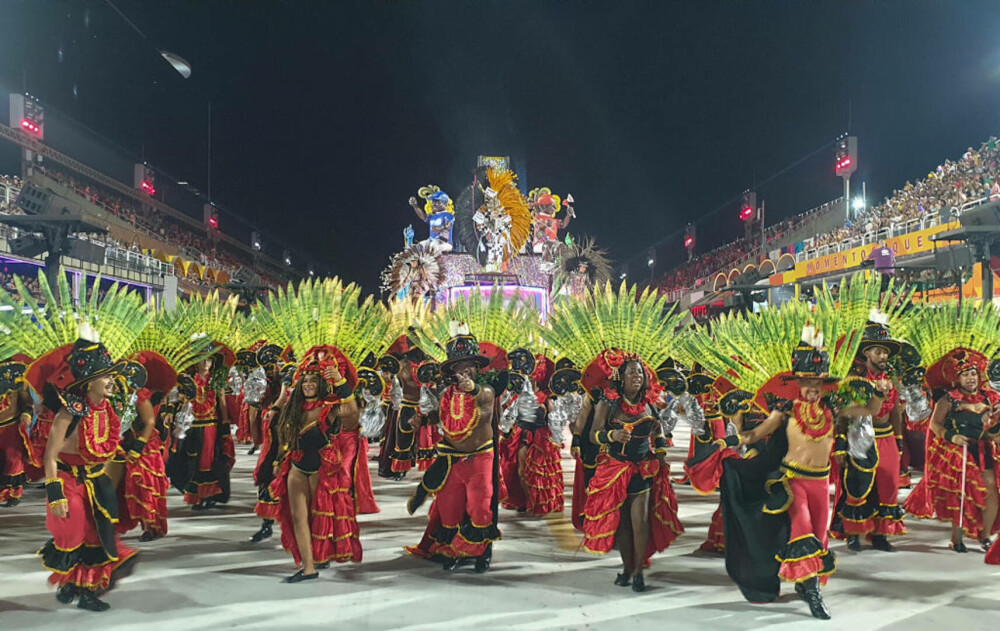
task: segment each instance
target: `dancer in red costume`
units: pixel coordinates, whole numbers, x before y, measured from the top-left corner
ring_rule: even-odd
[[[12,359],[0,363],[0,501],[4,507],[14,507],[20,503],[26,478],[26,465],[32,461],[32,443],[29,435],[32,418],[30,397],[24,387],[23,377],[26,367],[25,363]]]
[[[291,396],[294,374],[297,366],[292,362],[279,366],[282,358],[273,356],[272,349],[281,350],[276,346],[266,346],[258,353],[258,359],[266,368],[269,377],[267,389],[256,407],[251,407],[252,426],[260,424],[261,448],[253,475],[258,492],[258,499],[255,505],[255,514],[262,519],[260,528],[250,538],[250,543],[258,543],[271,537],[273,533],[273,525],[279,514],[279,500],[271,495],[270,486],[274,478],[274,471],[279,452],[280,441],[277,435],[279,415]]]
[[[440,417],[443,435],[435,462],[425,474],[414,495],[406,506],[412,515],[430,493],[434,495],[427,527],[420,544],[405,548],[409,553],[422,558],[443,560],[445,570],[454,570],[462,559],[475,559],[475,571],[481,573],[488,571],[492,558],[492,543],[501,537],[495,514],[496,468],[494,444],[495,433],[495,394],[492,386],[476,382],[482,370],[490,365],[490,359],[481,353],[479,343],[464,324],[452,323],[451,338],[447,343],[447,360],[440,365],[441,374],[453,383],[443,390],[440,402]]]
[[[748,384],[759,391],[755,402],[770,409],[768,417],[754,428],[715,442],[719,449],[704,456],[700,462],[689,462],[693,479],[710,488],[710,477],[719,482],[726,539],[726,569],[746,599],[752,602],[773,602],[780,594],[780,580],[794,582],[796,594],[809,605],[812,616],[822,620],[831,618],[819,589],[835,569],[834,555],[828,550],[830,457],[834,441],[834,405],[850,415],[877,408],[882,402],[872,386],[860,379],[850,383],[835,404],[823,391],[838,380],[829,375],[830,359],[819,333],[811,326],[805,326],[791,353],[791,372],[781,370],[778,349],[790,343],[791,328],[780,321],[783,313],[768,313],[745,317],[757,319],[745,329],[720,329],[699,339],[694,349],[725,348],[729,354],[706,358],[712,367],[737,366],[732,376],[737,386]],[[735,448],[752,444],[754,457],[742,458]],[[760,371],[772,372],[774,376],[760,387]],[[773,349],[768,354],[748,359],[760,347]],[[746,353],[733,363],[732,353]]]
[[[590,552],[607,553],[617,544],[623,563],[623,572],[616,577],[614,585],[629,586],[636,592],[645,591],[643,567],[653,554],[664,550],[684,531],[677,517],[677,504],[669,475],[669,466],[666,461],[666,442],[653,403],[659,400],[662,389],[652,372],[639,357],[616,351],[605,351],[596,361],[604,374],[603,397],[595,407],[592,440],[608,449],[598,457],[596,470],[588,488],[584,516],[584,548]]]
[[[388,477],[401,481],[418,460],[418,441],[421,425],[419,410],[420,383],[416,376],[416,371],[424,356],[422,351],[414,346],[406,336],[401,336],[389,349],[386,356],[381,360],[395,376],[400,400],[393,415],[387,424],[388,428],[394,429],[391,445],[388,439],[385,444],[387,459],[389,466]],[[383,459],[380,458],[380,476],[383,469]]]
[[[883,405],[874,415],[842,420],[839,425],[834,453],[837,470],[834,477],[837,482],[834,517],[830,530],[834,537],[847,540],[847,547],[854,552],[862,551],[860,537],[868,537],[874,549],[889,552],[896,551],[886,537],[904,535],[903,512],[898,503],[900,464],[903,436],[903,407],[897,390],[887,371],[890,358],[899,354],[901,343],[891,338],[883,317],[874,311],[865,328],[852,373],[873,383],[883,395]]]
[[[904,503],[905,510],[917,517],[938,519],[952,524],[951,548],[960,554],[967,551],[962,537],[970,537],[979,541],[985,550],[990,548],[992,534],[998,531],[998,479],[1000,472],[997,462],[1000,457],[1000,423],[998,407],[1000,395],[991,388],[986,378],[987,358],[980,352],[961,347],[953,350],[927,369],[926,382],[934,392],[935,402],[927,441],[924,477]]]
[[[136,552],[119,541],[114,531],[118,516],[116,497],[111,482],[104,473],[104,465],[119,451],[120,421],[108,399],[114,391],[114,377],[124,368],[122,363],[114,364],[110,355],[87,324],[80,326],[80,339],[69,349],[62,347],[39,359],[29,370],[28,378],[34,388],[43,388],[45,405],[51,409],[57,409],[44,456],[48,510],[46,525],[53,537],[40,551],[43,566],[52,572],[49,582],[58,585],[57,600],[68,604],[78,597],[81,610],[104,611],[110,606],[98,598],[128,567]]]
[[[508,355],[513,369],[517,352],[526,354],[533,369],[528,376],[524,377],[527,388],[522,388],[515,403],[517,418],[514,426],[503,440],[505,448],[501,463],[501,468],[506,494],[502,502],[504,508],[539,515],[562,511],[564,502],[564,486],[561,462],[561,444],[554,435],[549,425],[549,416],[551,409],[552,393],[549,389],[549,382],[554,371],[554,362],[540,354],[532,358],[527,350],[520,349]]]
[[[355,370],[347,358],[333,346],[315,346],[306,352],[295,374],[294,385],[288,404],[283,407],[278,422],[278,436],[281,454],[270,493],[281,502],[278,516],[282,529],[281,543],[284,549],[292,555],[299,570],[284,580],[287,584],[318,578],[318,570],[328,567],[330,562],[361,562],[362,552],[354,506],[349,490],[350,478],[342,463],[336,437],[344,420],[356,423],[359,412],[352,393],[357,381]]]
[[[136,527],[142,527],[140,541],[147,542],[166,535],[168,515],[166,496],[171,484],[166,474],[166,455],[169,447],[170,427],[175,407],[162,405],[177,383],[179,372],[212,355],[213,347],[209,339],[190,335],[192,326],[171,320],[173,313],[157,312],[156,319],[164,321],[148,328],[133,347],[130,366],[139,366],[146,373],[145,387],[134,390],[135,380],[129,372],[122,381],[125,391],[135,391],[134,419],[123,440],[123,448],[126,452],[123,481],[120,485],[120,520],[117,531],[122,535]]]
[[[345,418],[336,439],[344,469],[350,477],[350,491],[354,501],[356,514],[372,514],[381,512],[375,500],[368,465],[368,455],[369,445],[368,438],[362,434],[360,423],[360,414]],[[374,371],[367,369],[368,379],[380,379]]]
[[[184,494],[184,501],[195,510],[204,510],[229,501],[230,492],[230,473],[235,455],[222,388],[226,373],[235,358],[228,348],[218,345],[218,351],[214,356],[198,363],[190,378],[194,385],[194,394],[191,400],[194,422],[184,437],[175,447],[167,463],[167,472],[173,486]]]

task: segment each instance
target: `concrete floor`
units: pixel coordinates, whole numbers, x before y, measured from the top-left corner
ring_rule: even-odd
[[[607,628],[652,629],[794,629],[821,626],[789,589],[776,604],[752,605],[744,601],[724,571],[722,559],[697,553],[717,500],[696,495],[686,486],[678,486],[681,518],[688,531],[668,551],[655,557],[645,577],[650,590],[642,595],[611,585],[620,564],[616,554],[598,558],[579,549],[580,540],[565,517],[534,518],[501,512],[502,541],[495,545],[493,569],[483,576],[464,568],[452,574],[403,553],[402,546],[419,541],[426,516],[407,516],[404,506],[418,476],[397,483],[373,477],[381,514],[360,516],[364,562],[323,571],[319,581],[287,586],[279,581],[295,570],[276,537],[255,546],[246,541],[260,523],[251,513],[255,495],[250,474],[254,460],[239,446],[232,503],[221,509],[194,514],[175,492],[170,496],[170,535],[152,543],[138,544],[136,532],[125,539],[141,551],[140,564],[106,599],[113,608],[100,616],[57,603],[34,551],[45,541],[43,491],[30,487],[21,506],[0,510],[0,629],[64,629],[75,624],[99,624],[102,629],[131,628],[185,630],[229,628],[274,629],[528,629],[532,630]],[[984,565],[981,551],[958,556],[946,548],[948,530],[943,524],[910,520],[910,534],[897,540],[897,554],[867,551],[854,555],[835,542],[839,568],[824,592],[836,626],[852,630],[903,629],[907,631],[996,629],[1000,623],[1000,567]],[[573,462],[566,454],[563,463],[569,493]],[[686,452],[686,445],[678,445],[671,455],[676,464]]]

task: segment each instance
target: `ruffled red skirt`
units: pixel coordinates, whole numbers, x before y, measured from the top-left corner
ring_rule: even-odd
[[[970,456],[963,459],[963,449],[930,432],[927,436],[925,475],[904,503],[904,510],[918,518],[932,518],[958,526],[960,509],[963,504],[961,482],[964,468],[965,474],[964,504],[962,527],[966,536],[980,539],[988,534],[997,532],[1000,520],[993,524],[990,533],[983,533],[982,510],[985,505],[986,491],[982,474],[997,476],[997,471],[982,471],[976,459]],[[982,447],[996,449],[989,442],[979,442]]]
[[[658,459],[647,459],[638,463],[619,461],[602,452],[598,459],[596,471],[587,490],[587,500],[584,512],[584,548],[593,553],[606,553],[613,549],[615,542],[615,535],[621,520],[620,511],[628,496],[628,488],[631,480],[636,477],[651,481],[651,487],[646,495],[650,503],[649,510],[650,535],[647,546],[646,555],[647,560],[655,553],[665,550],[684,530],[677,516],[677,501],[670,479],[669,465],[660,466]]]
[[[140,457],[134,462],[127,463],[124,481],[122,485],[123,500],[120,504],[119,522],[116,529],[119,534],[123,534],[138,526],[157,535],[165,535],[167,531],[167,519],[168,515],[166,497],[170,484],[165,472],[164,449],[158,433],[154,432]]]
[[[15,419],[9,424],[0,429],[0,503],[12,499],[21,499],[23,491],[23,486],[27,478],[26,467],[32,461],[31,452],[32,446],[26,425]]]
[[[353,499],[350,494],[351,480],[341,461],[339,450],[335,442],[320,451],[321,465],[316,475],[318,484],[310,504],[309,522],[312,539],[312,552],[314,563],[335,562],[359,562],[363,559]],[[278,519],[281,526],[281,542],[284,549],[293,556],[297,567],[302,562],[294,532],[293,520],[288,499],[287,480],[291,464],[290,457],[282,462],[280,473],[271,484],[270,494],[279,500]]]
[[[548,426],[529,431],[515,426],[503,444],[501,465],[506,488],[506,496],[502,500],[503,507],[512,510],[525,510],[535,515],[543,515],[555,512],[562,512],[564,508],[564,483],[561,465],[561,453],[558,445],[551,440],[551,432]],[[527,445],[527,451],[523,465],[524,479],[520,476],[517,455],[521,445]]]
[[[993,565],[1000,565],[1000,540],[999,540],[993,544],[989,550],[985,558],[985,563]]]
[[[379,513],[380,509],[375,501],[370,474],[367,463],[368,441],[358,430],[348,432],[342,430],[335,438],[339,447],[341,458],[344,466],[351,478],[351,491],[354,498],[356,514],[370,514]]]
[[[236,427],[235,440],[241,444],[248,444],[254,442],[249,420],[249,406],[245,404],[239,403],[238,411],[235,423]],[[227,410],[230,403],[230,399],[233,398],[239,401],[236,397],[231,397],[231,395],[227,395]]]
[[[60,470],[57,475],[63,482],[63,490],[68,503],[68,515],[64,518],[57,518],[47,511],[46,526],[53,538],[39,551],[43,567],[52,572],[48,580],[53,585],[74,585],[83,589],[96,590],[107,590],[119,571],[124,570],[130,560],[137,554],[136,550],[125,545],[114,535],[117,555],[109,554],[102,545],[93,516],[95,506],[88,493],[87,485],[80,483],[69,473]]]

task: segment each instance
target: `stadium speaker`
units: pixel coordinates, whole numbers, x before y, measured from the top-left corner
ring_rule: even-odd
[[[44,240],[32,235],[28,235],[12,239],[8,242],[11,254],[17,256],[29,258],[33,258],[42,254],[48,250],[48,246]]]
[[[934,256],[934,268],[940,271],[945,271],[963,268],[971,268],[973,265],[973,254],[971,248],[964,246],[953,246],[950,248],[936,250]]]
[[[959,218],[962,227],[979,226],[995,227],[1000,231],[1000,202],[991,202],[963,211]]]
[[[28,215],[34,215],[43,214],[47,209],[51,201],[52,195],[50,191],[41,188],[29,182],[21,190],[16,201],[16,206],[20,208]]]
[[[261,277],[253,271],[245,267],[241,266],[234,273],[231,280],[235,283],[246,285],[257,285],[261,284]]]

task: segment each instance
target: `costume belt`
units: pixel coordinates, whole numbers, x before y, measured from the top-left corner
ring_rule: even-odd
[[[115,538],[115,525],[118,521],[118,508],[116,492],[113,484],[104,471],[104,463],[89,465],[70,465],[58,461],[57,466],[58,470],[69,473],[77,482],[85,487],[91,504],[96,529],[102,546],[109,558],[118,559],[117,544]]]
[[[793,461],[787,460],[783,460],[780,469],[787,478],[823,479],[828,478],[831,469],[829,464],[823,467],[812,467]]]
[[[875,426],[874,429],[875,438],[885,438],[894,436],[894,428],[890,425],[888,426]]]
[[[411,515],[422,505],[428,494],[435,493],[443,488],[448,478],[454,462],[472,458],[478,455],[492,452],[494,448],[493,439],[470,451],[461,451],[446,443],[439,443],[436,447],[437,455],[432,465],[428,468],[413,495],[407,502],[407,509]]]
[[[192,423],[191,428],[202,428],[212,426],[217,424],[217,419],[211,419],[196,420]]]
[[[79,483],[83,483],[88,479],[92,479],[96,478],[104,473],[104,463],[89,465],[71,465],[61,462],[57,462],[57,466],[58,470],[70,473]]]

